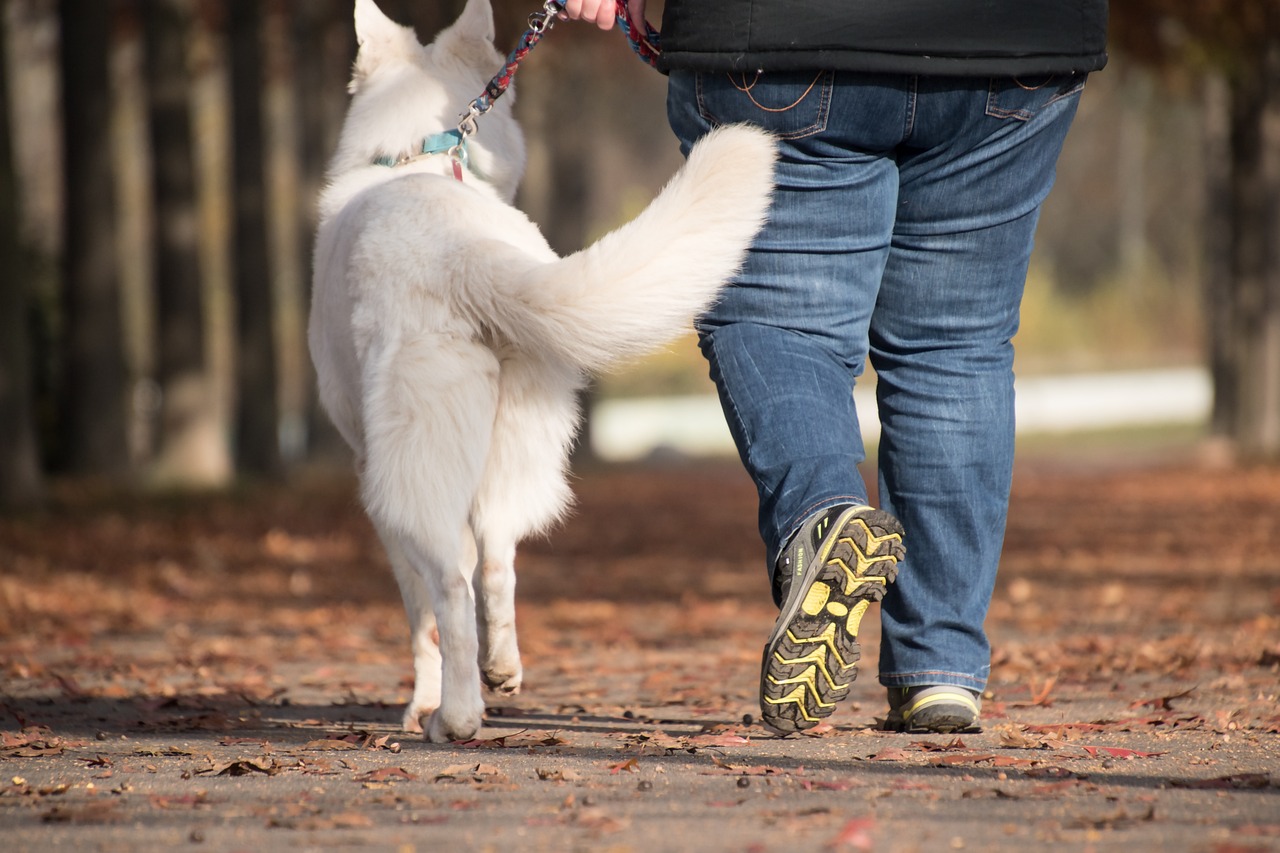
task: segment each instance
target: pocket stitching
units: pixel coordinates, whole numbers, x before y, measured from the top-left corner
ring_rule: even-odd
[[[1004,119],[1012,119],[1025,122],[1033,118],[1037,111],[1044,109],[1063,99],[1079,93],[1084,87],[1086,78],[1082,75],[1071,75],[1079,78],[1076,83],[1066,90],[1058,93],[1036,109],[1020,108],[1001,108],[996,103],[998,95],[996,78],[992,78],[989,83],[987,106],[985,113],[990,117]],[[1030,91],[1037,91],[1047,85],[1049,81],[1034,89],[1021,88]]]
[[[834,74],[830,69],[820,73],[819,101],[815,119],[807,126],[790,131],[780,132],[768,127],[777,139],[794,140],[804,138],[824,131],[827,127],[832,96]],[[695,82],[698,111],[702,118],[715,126],[725,124],[707,105],[704,99],[703,84],[704,74],[698,73]],[[812,96],[813,92],[809,91],[783,113],[797,109]],[[772,112],[765,108],[761,107],[752,100],[754,106],[763,113]],[[729,82],[737,89],[731,76]]]

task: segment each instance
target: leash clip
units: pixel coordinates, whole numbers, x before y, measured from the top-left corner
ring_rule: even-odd
[[[551,29],[554,25],[565,5],[564,0],[545,0],[542,10],[530,14],[527,19],[529,30],[540,36]]]
[[[484,112],[480,107],[478,98],[468,104],[467,111],[460,116],[457,130],[463,141],[469,136],[475,133],[478,129],[477,120]]]

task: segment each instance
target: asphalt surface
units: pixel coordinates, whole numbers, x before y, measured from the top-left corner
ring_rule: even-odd
[[[474,742],[437,747],[397,730],[409,689],[403,619],[380,557],[347,486],[166,502],[69,501],[43,514],[0,521],[0,847],[6,850],[805,850],[1280,850],[1280,537],[1274,523],[1280,471],[1226,474],[1180,464],[1122,470],[1037,465],[1019,475],[1001,584],[989,620],[996,655],[981,731],[952,736],[879,732],[885,697],[875,681],[876,618],[865,620],[863,673],[829,725],[799,737],[773,738],[754,721],[760,647],[773,619],[750,530],[752,495],[732,466],[604,470],[582,475],[578,515],[547,542],[531,543],[521,558],[520,618],[527,688],[515,697],[492,697],[485,728]]]

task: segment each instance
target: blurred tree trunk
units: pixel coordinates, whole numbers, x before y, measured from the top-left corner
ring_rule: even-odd
[[[1207,79],[1206,114],[1211,119],[1207,139],[1210,157],[1207,215],[1206,322],[1210,339],[1209,363],[1215,392],[1210,428],[1242,460],[1280,459],[1280,4],[1274,0],[1126,0],[1112,5],[1111,40],[1145,62],[1168,69],[1188,70]],[[1215,79],[1225,80],[1225,94]]]
[[[0,81],[0,269],[6,272],[0,279],[0,432],[5,438],[0,444],[0,508],[31,505],[39,499],[42,488],[35,428],[33,383],[30,371],[30,343],[27,330],[28,316],[28,283],[19,231],[19,216],[11,135],[10,110],[7,81]],[[0,13],[0,68],[7,68],[7,16]]]
[[[228,34],[230,51],[233,142],[234,287],[236,300],[237,362],[236,464],[242,471],[274,478],[282,473],[278,431],[278,410],[274,326],[274,304],[268,258],[263,103],[262,9],[259,0],[228,0]]]
[[[1252,68],[1232,78],[1228,121],[1230,150],[1228,232],[1232,237],[1229,256],[1230,276],[1218,284],[1228,286],[1213,298],[1224,302],[1228,313],[1215,370],[1214,428],[1232,439],[1244,459],[1280,459],[1280,38],[1255,56]]]
[[[101,0],[60,0],[63,143],[65,194],[62,300],[65,363],[60,388],[61,451],[65,467],[72,473],[114,476],[128,470],[127,417],[127,376],[122,343],[122,320],[113,226],[115,215],[110,138],[111,94],[108,60],[113,6]]]
[[[295,78],[300,122],[301,193],[303,281],[309,298],[313,263],[312,250],[317,223],[317,201],[329,159],[335,151],[347,102],[346,88],[356,49],[351,4],[348,0],[298,0],[294,12],[296,54],[298,61]],[[320,407],[317,393],[309,396],[307,416],[308,453],[314,458],[345,457],[345,444]],[[316,383],[311,369],[311,388]]]
[[[216,485],[229,478],[229,458],[206,354],[204,298],[199,260],[198,225],[188,46],[193,10],[191,0],[143,0],[143,12],[150,127],[154,178],[154,232],[157,352],[157,379],[161,390],[160,449],[153,473],[158,483],[178,485]]]
[[[1207,339],[1207,361],[1213,389],[1213,398],[1210,419],[1210,433],[1230,446],[1231,406],[1227,404],[1237,396],[1232,335],[1233,314],[1227,294],[1231,293],[1233,272],[1232,255],[1231,119],[1231,93],[1227,82],[1221,74],[1209,74],[1204,81],[1202,96],[1205,133],[1206,181],[1203,300]]]

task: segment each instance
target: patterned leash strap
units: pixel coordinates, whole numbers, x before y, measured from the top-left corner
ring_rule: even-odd
[[[616,17],[620,28],[630,44],[633,51],[650,66],[657,68],[661,51],[661,35],[645,19],[638,22],[632,20],[627,0],[616,0]]]
[[[551,28],[564,9],[565,0],[545,0],[543,8],[528,17],[528,27],[522,35],[518,43],[508,56],[502,68],[487,84],[483,93],[471,101],[466,111],[460,118],[458,128],[464,139],[476,131],[476,120],[490,109],[495,101],[509,88],[521,62]]]
[[[552,27],[565,8],[566,0],[545,0],[543,8],[529,16],[527,28],[507,58],[502,69],[491,79],[480,96],[472,100],[460,118],[457,129],[461,139],[453,151],[462,150],[462,143],[476,131],[476,122],[510,86],[520,64],[533,48]],[[637,55],[653,67],[657,66],[660,49],[660,35],[644,20],[639,27],[632,21],[626,0],[616,0],[616,12],[619,25]]]

